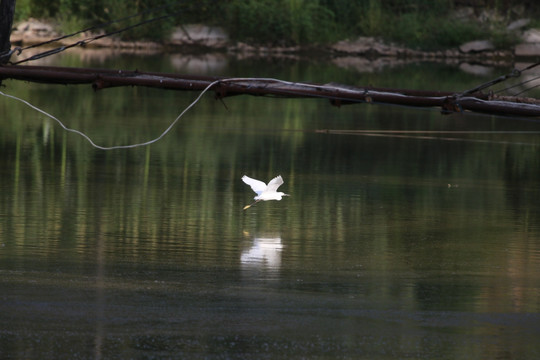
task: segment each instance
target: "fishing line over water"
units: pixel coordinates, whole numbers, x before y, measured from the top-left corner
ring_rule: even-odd
[[[217,84],[226,82],[259,81],[264,81],[292,85],[296,83],[272,78],[229,78],[227,79],[220,79],[211,83],[205,88],[201,92],[193,102],[186,107],[164,131],[157,137],[146,142],[126,145],[120,145],[107,147],[98,145],[86,134],[78,130],[67,127],[63,122],[56,117],[32,104],[26,100],[20,98],[0,91],[0,95],[20,102],[35,110],[58,123],[63,129],[69,132],[75,133],[81,136],[85,139],[94,147],[101,150],[107,150],[126,149],[147,146],[152,144],[162,139],[178,122],[189,110],[197,104],[205,93]],[[304,86],[317,88],[321,88],[321,86],[315,85],[303,84]],[[335,87],[327,86],[327,88],[332,88],[336,89]]]
[[[107,150],[126,149],[147,146],[152,144],[162,139],[178,122],[186,113],[198,103],[205,93],[215,86],[221,83],[227,83],[256,82],[254,83],[266,82],[270,84],[295,85],[299,83],[272,78],[227,78],[216,80],[207,85],[201,92],[172,122],[159,136],[146,142],[124,145],[109,146],[109,147],[98,145],[87,135],[80,130],[69,128],[59,119],[53,115],[23,99],[0,91],[0,95],[20,102],[51,119],[55,121],[65,130],[80,135],[94,147],[101,150]],[[478,142],[493,142],[489,140],[462,139],[429,136],[421,136],[409,134],[405,134],[399,130],[389,130],[385,131],[377,130],[316,130],[316,132],[333,134],[348,135],[380,136],[395,137],[403,137],[421,139],[428,139],[451,140]],[[343,90],[343,87],[331,85],[333,84],[319,85],[301,83],[302,86],[319,90]],[[526,143],[502,142],[496,141],[496,143],[527,145],[535,145],[537,144]],[[499,133],[502,132],[487,132],[488,134]],[[461,132],[471,134],[478,132]],[[371,104],[377,104],[374,100]],[[526,119],[532,122],[536,120]],[[419,132],[426,133],[426,131],[420,131]],[[513,132],[504,132],[508,134]],[[535,132],[526,132],[529,133],[537,133]]]

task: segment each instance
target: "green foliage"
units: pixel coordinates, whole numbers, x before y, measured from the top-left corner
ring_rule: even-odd
[[[336,27],[333,13],[317,1],[305,0],[232,0],[227,7],[226,20],[223,24],[234,38],[255,43],[282,45],[300,44],[326,41],[331,39]]]
[[[296,43],[310,43],[329,40],[334,29],[335,22],[333,13],[325,7],[319,5],[318,1],[306,0],[287,0],[288,5],[287,9],[292,31],[290,38],[291,42]]]
[[[481,38],[488,37],[489,34],[478,25],[468,22],[459,23],[451,19],[441,18],[439,16],[421,15],[413,13],[409,14],[405,14],[393,21],[393,27],[385,37],[410,47],[430,50],[444,48],[454,47],[466,42]]]
[[[509,48],[509,47],[513,46],[519,42],[519,36],[515,33],[511,33],[504,31],[494,31],[493,33],[492,31],[490,38],[495,47],[501,49]]]
[[[432,33],[432,38],[430,43],[435,47],[454,47],[472,40],[483,38],[487,35],[486,31],[475,24],[468,22],[459,23],[450,19],[444,19],[444,20],[433,23],[434,29]]]
[[[383,35],[388,28],[387,26],[390,24],[384,24],[382,13],[382,6],[379,1],[374,0],[370,0],[362,7],[361,14],[358,25],[360,32],[365,35],[372,35],[379,36]]]
[[[457,5],[455,0],[234,0],[200,0],[196,1],[160,0],[139,0],[135,1],[117,0],[53,0],[46,2],[42,0],[18,0],[15,16],[19,20],[30,17],[60,19],[60,29],[65,33],[70,33],[92,25],[119,19],[133,14],[144,13],[139,17],[108,27],[105,31],[114,31],[165,14],[175,14],[175,16],[161,21],[134,28],[119,35],[128,40],[154,39],[159,40],[166,38],[174,25],[201,22],[223,26],[234,40],[266,45],[320,44],[358,36],[374,36],[410,47],[422,49],[434,49],[452,47],[467,41],[483,38],[491,39],[496,46],[503,48],[513,44],[518,40],[504,31],[505,24],[484,24],[472,21],[456,21],[451,15]],[[509,12],[506,2],[497,1],[486,4],[485,8],[498,11],[507,19]],[[529,0],[520,0],[512,4],[522,4],[534,10]],[[537,14],[529,12],[528,16],[534,19]]]
[[[25,20],[31,17],[38,18],[44,18],[53,17],[57,13],[58,7],[58,1],[53,1],[47,2],[36,0],[16,0],[16,7],[14,16],[17,21]]]
[[[18,21],[32,17],[37,18],[54,19],[58,24],[60,31],[66,34],[75,32],[91,26],[116,20],[137,14],[141,15],[125,21],[109,26],[103,30],[108,32],[115,31],[158,16],[174,14],[175,16],[143,26],[133,28],[120,35],[126,39],[148,39],[159,40],[165,38],[173,25],[180,18],[200,19],[202,17],[192,16],[195,12],[207,15],[210,0],[194,2],[180,2],[173,0],[139,0],[134,2],[122,0],[98,0],[94,1],[78,0],[53,0],[46,3],[40,0],[19,0],[16,5],[15,17]]]
[[[241,0],[235,1],[233,0],[229,6],[227,15],[229,24],[228,28],[233,37],[242,40],[247,40],[256,39],[261,42],[269,42],[273,40],[283,38],[289,31],[286,24],[280,20],[280,12],[274,5],[274,0],[268,0],[257,1],[249,0],[245,1]]]

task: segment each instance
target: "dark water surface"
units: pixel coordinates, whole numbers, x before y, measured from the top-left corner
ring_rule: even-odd
[[[363,104],[336,108],[322,100],[270,99],[241,96],[215,101],[209,93],[165,138],[150,147],[106,152],[92,148],[82,137],[63,131],[55,122],[17,102],[0,97],[0,357],[10,359],[162,358],[219,359],[261,358],[442,359],[535,359],[540,357],[540,126],[539,122],[479,115],[441,116],[439,112]],[[120,87],[95,93],[88,86],[56,86],[7,81],[2,91],[24,98],[106,146],[142,142],[158,136],[198,94]],[[186,72],[215,75],[276,77],[291,80],[461,91],[509,71],[501,67],[484,76],[467,74],[453,65],[413,64],[363,73],[324,62],[283,60],[261,61],[219,58],[217,63],[167,56],[145,57],[126,56],[81,60],[76,56],[62,56],[61,65]],[[281,173],[286,183],[280,189],[292,196],[241,211],[255,194],[240,180],[243,174],[266,181]],[[357,130],[420,130],[432,133],[362,133]]]

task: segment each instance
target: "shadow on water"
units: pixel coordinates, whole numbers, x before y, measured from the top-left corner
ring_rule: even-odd
[[[0,351],[3,358],[316,358],[417,359],[538,358],[540,274],[539,141],[538,122],[467,114],[444,116],[432,111],[365,105],[334,108],[324,101],[235,97],[224,100],[227,107],[208,96],[161,141],[147,148],[105,152],[96,150],[78,136],[61,131],[57,125],[20,104],[1,99],[0,149]],[[159,135],[196,95],[139,88],[121,88],[92,93],[89,88],[40,85],[5,81],[6,90],[31,101],[106,146],[140,142]],[[225,64],[206,70],[213,75],[269,76],[292,80],[362,84],[429,89],[436,76],[444,89],[465,89],[488,79],[490,75],[472,76],[446,64],[411,64],[367,73],[315,61],[247,61],[227,58]],[[285,181],[280,189],[292,195],[280,201],[262,202],[244,212],[242,207],[252,201],[253,192],[240,180],[243,174],[267,180],[281,173]],[[179,63],[171,57],[122,57],[82,65],[169,71]],[[357,130],[445,131],[422,138],[414,136],[366,136]],[[63,57],[62,65],[81,66],[76,58]]]

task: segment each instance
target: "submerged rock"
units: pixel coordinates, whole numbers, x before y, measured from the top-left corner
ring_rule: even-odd
[[[522,34],[522,39],[524,43],[540,43],[540,29],[530,29],[526,31]]]
[[[15,43],[17,42],[32,43],[36,43],[41,42],[48,38],[57,37],[58,35],[54,28],[51,24],[31,18],[27,20],[19,23],[15,25],[12,31],[11,36],[11,42]]]
[[[172,45],[192,45],[216,48],[225,48],[229,41],[229,37],[223,28],[219,27],[203,25],[204,24],[188,24],[186,25],[178,26],[172,33],[169,40]]]
[[[522,37],[523,43],[517,45],[514,50],[514,55],[517,57],[536,57],[540,56],[540,29],[529,29],[523,33]]]
[[[476,40],[478,41],[473,41],[462,44],[459,48],[460,51],[464,53],[479,52],[487,51],[491,51],[495,49],[494,45],[488,40]]]
[[[393,57],[404,56],[417,56],[422,54],[422,52],[391,44],[387,44],[373,37],[359,37],[353,40],[346,40],[340,41],[330,47],[330,49],[337,53],[341,53],[354,55],[371,56],[389,56]]]
[[[522,57],[535,57],[540,56],[540,43],[524,43],[516,46],[514,52],[515,56]]]
[[[524,19],[520,19],[513,22],[508,25],[507,28],[508,31],[512,31],[519,30],[525,27],[530,23],[530,19],[528,18],[522,18]]]

